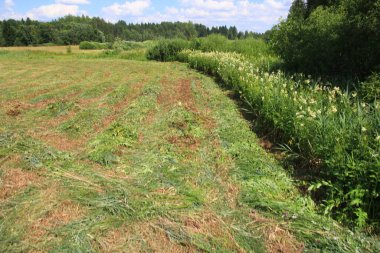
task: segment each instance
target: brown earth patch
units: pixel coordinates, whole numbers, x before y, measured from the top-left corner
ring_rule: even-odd
[[[81,138],[77,139],[70,139],[63,135],[63,134],[51,132],[45,132],[39,135],[38,134],[39,140],[40,139],[45,142],[49,145],[59,150],[64,151],[71,151],[79,149],[79,148],[84,146],[85,142],[86,141]]]
[[[50,229],[68,224],[69,223],[82,217],[86,212],[77,204],[68,200],[62,202],[52,210],[48,211],[45,216],[37,220],[31,227],[32,231],[30,237],[37,239],[42,237],[47,234]]]
[[[199,148],[200,144],[200,141],[196,138],[187,134],[183,136],[171,136],[167,138],[168,142],[177,146],[182,149],[185,149],[191,151],[195,151]]]
[[[235,252],[245,252],[245,250],[241,248],[232,235],[228,229],[228,225],[219,217],[214,213],[207,211],[203,213],[198,213],[194,216],[190,217],[184,217],[183,222],[185,229],[189,232],[193,234],[201,234],[211,238],[213,237],[222,238],[228,239],[224,241],[227,243],[224,246]]]
[[[160,188],[155,190],[154,193],[158,195],[173,196],[177,194],[177,190],[173,187],[169,187],[167,188]]]
[[[163,106],[165,108],[169,107],[169,106],[177,104],[178,105],[183,106],[187,109],[193,112],[196,112],[194,98],[191,91],[191,80],[187,79],[176,80],[175,83],[169,81],[166,75],[161,81],[162,87],[161,91],[158,97],[158,104]]]
[[[304,243],[298,242],[296,238],[287,230],[283,228],[275,221],[264,217],[260,215],[257,211],[253,210],[250,214],[250,218],[254,221],[254,223],[258,225],[260,230],[263,232],[265,239],[265,244],[266,248],[269,253],[299,253],[304,251]]]
[[[176,243],[170,239],[166,231],[162,228],[162,224],[167,224],[170,222],[163,219],[157,222],[141,222],[130,225],[126,225],[122,227],[108,231],[106,235],[102,238],[97,240],[98,245],[100,252],[125,252],[126,248],[130,252],[151,252],[164,253],[168,252],[179,253],[185,253],[198,252],[190,245]]]
[[[48,120],[44,122],[40,122],[43,124],[40,124],[46,126],[47,129],[50,129],[55,128],[66,121],[67,121],[73,118],[76,114],[77,113],[73,111],[69,111],[67,114],[56,117]]]
[[[31,106],[30,104],[23,102],[17,101],[13,100],[15,101],[10,101],[5,104],[1,105],[4,106],[6,109],[6,115],[13,117],[15,117],[19,115],[25,110],[29,109]]]
[[[28,186],[33,184],[40,180],[40,176],[39,176],[34,173],[26,171],[19,169],[10,169],[6,170],[1,180],[2,182],[0,186],[0,202],[8,198],[14,194],[18,191],[27,187]]]

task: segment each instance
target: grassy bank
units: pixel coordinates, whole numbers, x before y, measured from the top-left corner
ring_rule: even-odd
[[[306,79],[289,78],[280,72],[274,73],[268,73],[238,54],[220,53],[205,53],[194,51],[183,51],[177,56],[180,61],[188,62],[191,67],[217,77],[238,93],[262,122],[261,127],[265,128],[269,127],[274,130],[282,143],[286,143],[283,147],[302,169],[307,169],[303,173],[309,184],[309,190],[315,192],[324,207],[325,214],[332,213],[340,220],[346,222],[353,220],[355,225],[361,227],[365,226],[367,221],[376,227],[379,220],[379,166],[380,162],[379,157],[380,144],[379,129],[380,121],[379,102],[365,103],[355,98],[355,94],[348,94],[337,88],[328,88]]]

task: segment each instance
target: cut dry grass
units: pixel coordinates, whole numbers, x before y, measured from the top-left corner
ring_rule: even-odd
[[[25,54],[16,51],[17,58],[11,53],[0,56],[0,97],[1,101],[0,120],[0,172],[2,196],[0,203],[0,252],[267,252],[300,252],[304,250],[328,249],[333,252],[359,250],[357,238],[328,219],[316,215],[310,205],[305,203],[282,168],[259,145],[247,122],[240,116],[235,104],[224,94],[212,80],[189,70],[182,64],[128,61],[110,58],[104,59],[87,59],[55,54],[53,60],[43,53]],[[300,218],[293,220],[282,216],[283,211],[295,214]],[[364,249],[373,247],[367,240],[363,239]],[[310,226],[312,221],[321,223],[314,230]],[[337,240],[323,239],[335,235]],[[7,113],[12,108],[20,112]]]

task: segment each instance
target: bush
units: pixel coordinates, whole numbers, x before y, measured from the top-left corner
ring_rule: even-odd
[[[317,75],[346,76],[350,78],[355,77],[363,78],[373,71],[377,71],[380,66],[380,35],[379,31],[380,17],[380,0],[344,0],[342,1],[323,1],[331,4],[317,6],[310,11],[302,10],[308,6],[303,5],[295,6],[300,1],[294,1],[292,8],[287,20],[283,21],[272,29],[271,38],[271,44],[276,53],[282,57],[288,67],[294,71]]]
[[[117,38],[113,44],[112,47],[112,49],[118,50],[122,51],[120,50],[128,51],[126,50],[138,49],[146,47],[144,43],[140,42],[128,41],[124,41],[119,38]]]
[[[72,49],[71,46],[69,46],[66,48],[66,52],[67,54],[71,54],[72,53]]]
[[[210,52],[214,51],[225,52],[236,52],[242,54],[258,65],[268,67],[268,65],[276,65],[279,59],[271,53],[268,46],[263,40],[251,38],[239,40],[229,40],[224,36],[215,34],[204,38],[196,39],[191,41],[187,41],[179,39],[173,40],[162,40],[150,47],[147,53],[147,58],[151,60],[166,61],[171,61],[176,60],[178,53],[185,49],[191,49],[200,50],[204,52]]]
[[[185,40],[179,39],[176,39],[172,40],[161,40],[154,46],[147,51],[147,58],[151,60],[164,61],[172,61],[176,60],[177,56],[177,54],[181,51],[185,49],[189,49],[191,46],[191,42]]]
[[[225,36],[217,34],[212,34],[214,35],[206,36],[208,37],[198,39],[196,44],[193,44],[193,49],[200,50],[205,52],[216,51],[220,51],[224,52],[229,51],[229,42],[230,42]]]
[[[96,50],[109,49],[111,48],[111,44],[109,43],[104,43],[94,42],[84,41],[80,43],[79,48],[82,50]]]

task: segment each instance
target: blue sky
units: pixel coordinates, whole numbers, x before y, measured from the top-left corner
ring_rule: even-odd
[[[111,22],[115,22],[119,20],[123,20],[134,23],[139,22],[183,21],[190,21],[204,24],[208,26],[231,25],[237,26],[239,30],[250,30],[259,32],[263,32],[271,27],[278,22],[280,18],[286,18],[292,0],[171,0],[173,1],[165,0],[161,1],[155,0],[110,0],[106,1],[96,0],[35,0],[31,1],[19,0],[0,0],[0,19],[16,18],[16,19],[28,17],[42,21],[46,21],[69,14],[76,15],[80,15],[99,16]]]

